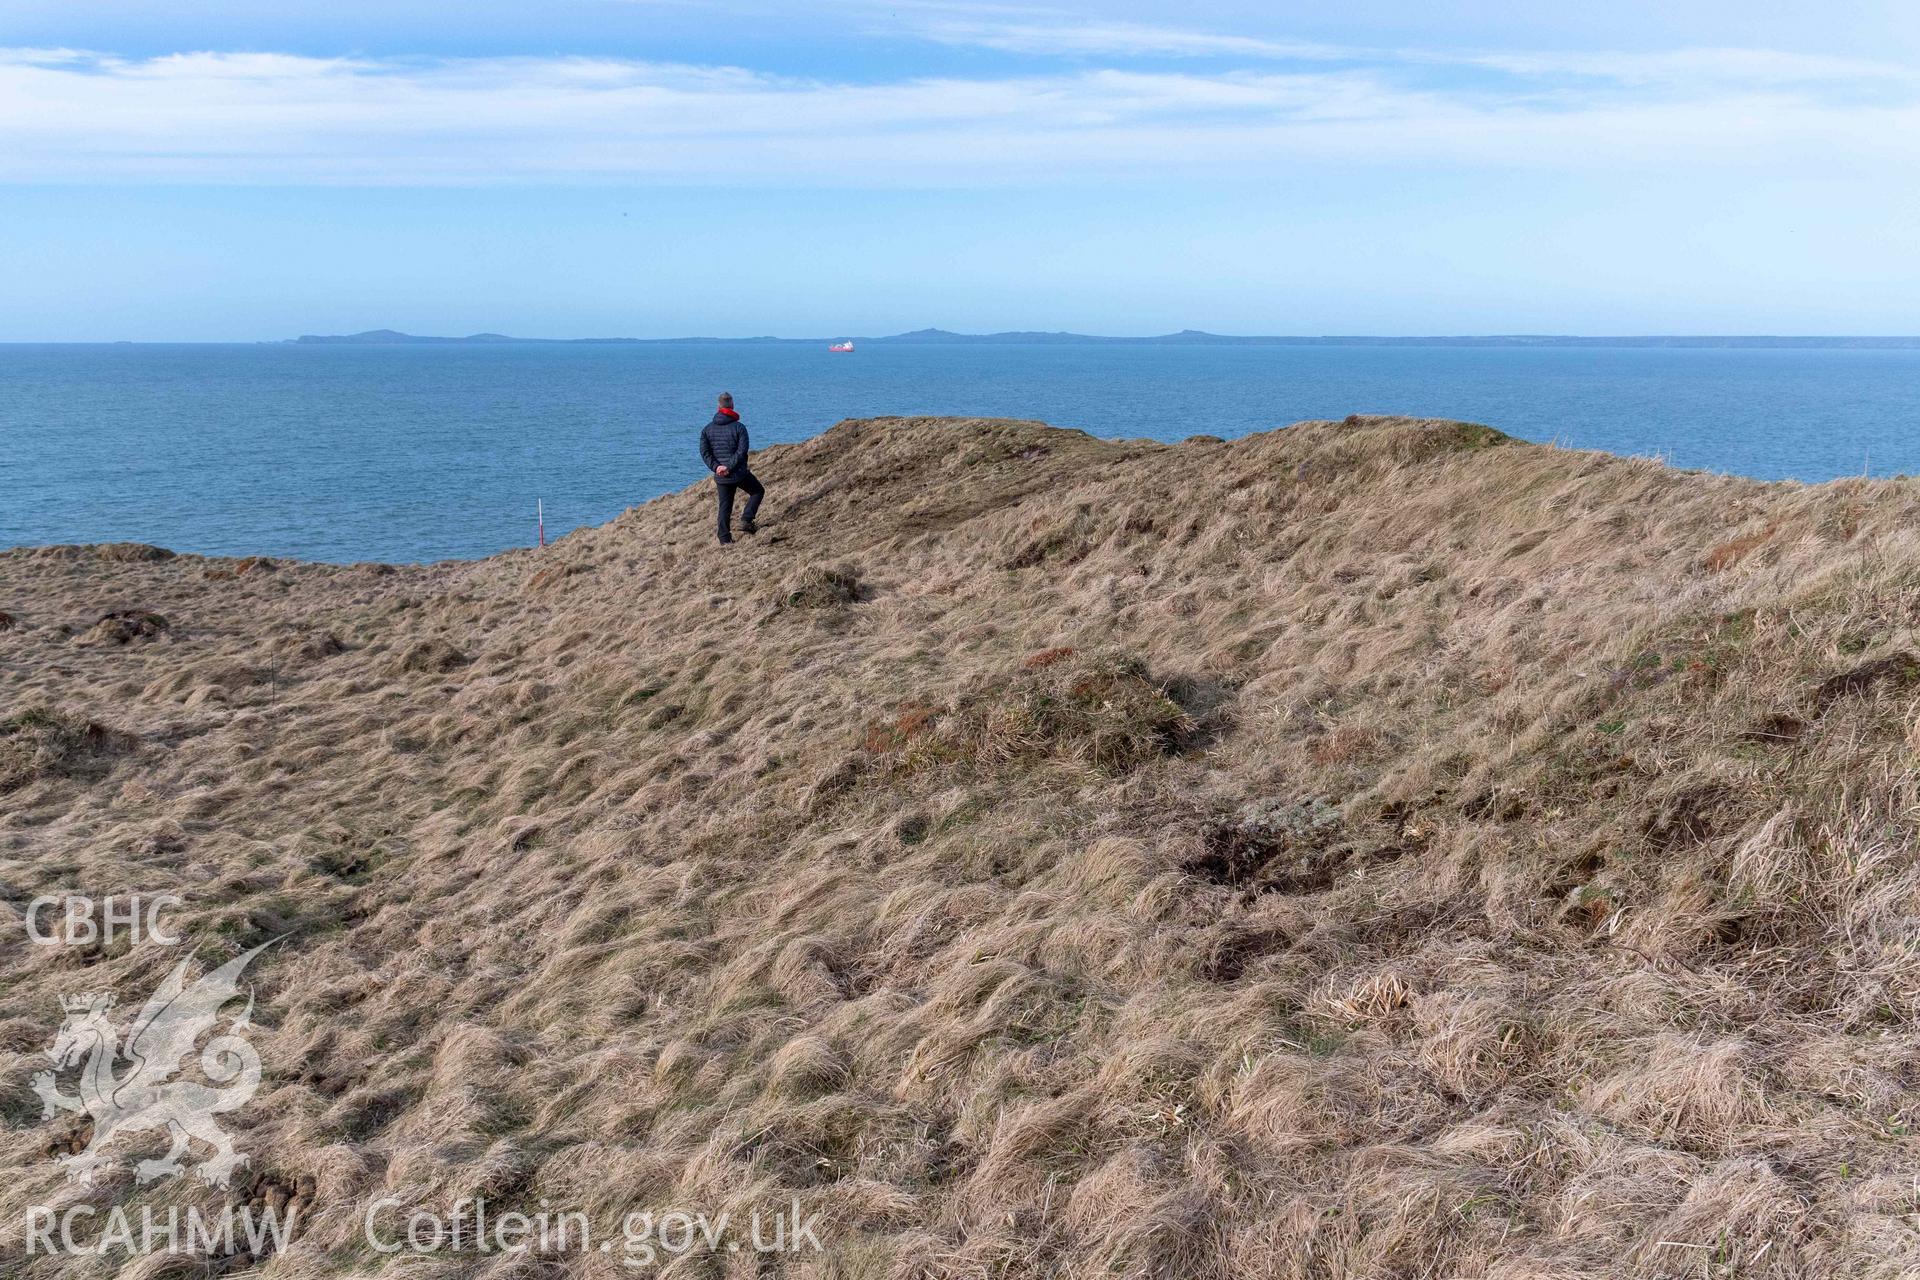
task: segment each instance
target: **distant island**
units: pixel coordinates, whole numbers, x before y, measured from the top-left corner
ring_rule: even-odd
[[[1450,336],[1250,336],[1217,334],[1193,329],[1153,336],[1106,336],[1059,332],[1015,331],[986,334],[964,334],[933,328],[887,336],[853,337],[857,345],[954,345],[977,344],[1028,345],[1113,344],[1130,345],[1288,345],[1376,347],[1559,347],[1904,349],[1920,348],[1920,336],[1793,336],[1715,335],[1633,336],[1523,335]],[[303,335],[288,342],[311,345],[485,345],[519,343],[568,344],[685,344],[700,343],[824,345],[836,338],[716,337],[644,338],[616,337],[560,338],[518,338],[491,332],[462,336],[419,336],[385,328],[347,335]]]

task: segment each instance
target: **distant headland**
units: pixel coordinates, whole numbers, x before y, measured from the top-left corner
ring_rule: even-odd
[[[901,334],[852,338],[857,343],[875,345],[955,345],[978,344],[1029,345],[1108,344],[1135,345],[1290,345],[1329,346],[1729,348],[1920,349],[1920,336],[1649,335],[1645,336],[1511,335],[1459,336],[1261,336],[1225,335],[1190,329],[1168,334],[1145,336],[1107,336],[1060,332],[1018,331],[966,335],[933,327]],[[303,335],[288,342],[312,345],[482,345],[520,343],[567,344],[681,344],[702,343],[820,345],[848,336],[793,338],[766,336],[735,338],[705,337],[653,338],[611,337],[561,338],[523,338],[485,332],[464,336],[419,336],[388,329],[378,329],[347,335]]]

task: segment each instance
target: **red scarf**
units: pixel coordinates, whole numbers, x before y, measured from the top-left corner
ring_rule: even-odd
[[[717,409],[718,414],[727,418],[737,420],[739,416],[735,409],[722,406]]]

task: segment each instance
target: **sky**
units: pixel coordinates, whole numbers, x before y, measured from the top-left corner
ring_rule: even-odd
[[[0,341],[248,341],[373,328],[534,336],[841,336],[923,328],[1291,334],[1670,333],[1920,334],[1920,6],[1902,2],[1398,0],[1010,4],[906,0],[799,5],[681,0],[327,0],[0,0]]]

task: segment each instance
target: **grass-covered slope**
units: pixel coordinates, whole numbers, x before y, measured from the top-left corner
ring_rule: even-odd
[[[373,1201],[568,1206],[605,1225],[644,1205],[740,1211],[797,1197],[825,1226],[825,1254],[685,1257],[670,1275],[949,1276],[1890,1276],[1920,1267],[1915,1015],[1920,1012],[1914,713],[1920,694],[1920,484],[1768,485],[1511,442],[1479,426],[1391,419],[1306,424],[1233,442],[1111,443],[1026,422],[862,420],[755,458],[770,491],[762,534],[717,548],[704,485],[534,551],[416,569],[208,560],[125,546],[12,551],[0,565],[0,894],[176,892],[189,904],[169,917],[209,963],[284,934],[254,969],[262,1092],[227,1121],[256,1163],[242,1197],[291,1197],[307,1212],[293,1246],[257,1267],[262,1277],[626,1275],[606,1257],[381,1259],[360,1238]],[[27,947],[16,919],[0,948],[0,1249],[28,1206],[79,1197],[50,1157],[86,1135],[72,1120],[44,1123],[29,1087],[72,990],[111,990],[135,1008],[179,957],[164,948]],[[221,1199],[185,1178],[140,1189],[123,1170],[89,1193],[98,1204]],[[40,1261],[27,1275],[86,1274],[84,1263]]]

